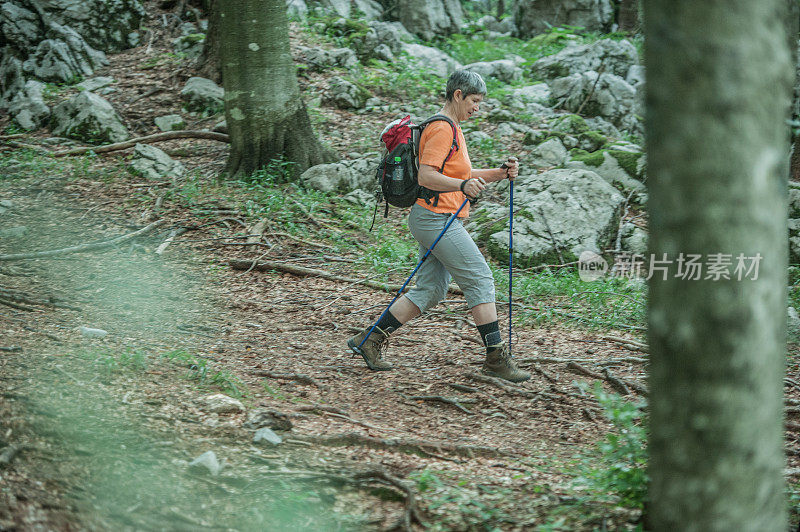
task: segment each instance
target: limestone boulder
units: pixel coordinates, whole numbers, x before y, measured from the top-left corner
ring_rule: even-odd
[[[52,110],[51,124],[52,134],[80,140],[87,142],[119,142],[129,139],[129,134],[118,114],[107,100],[89,91],[83,91],[58,105]]]

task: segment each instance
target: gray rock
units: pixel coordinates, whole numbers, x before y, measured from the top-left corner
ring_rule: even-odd
[[[216,476],[221,472],[223,465],[218,460],[214,452],[212,451],[207,451],[199,456],[189,463],[188,467],[191,469],[207,470],[212,476]]]
[[[46,123],[50,116],[50,109],[44,102],[42,94],[44,87],[42,83],[31,80],[25,84],[24,90],[20,91],[12,100],[9,105],[9,113],[22,128],[28,130],[33,130],[37,129]]]
[[[91,76],[95,69],[106,66],[108,62],[103,52],[96,50],[89,46],[83,38],[71,28],[51,22],[47,34],[48,38],[40,41],[33,51],[23,63],[23,72],[40,80],[64,83],[72,83],[76,78]]]
[[[33,11],[27,9],[12,2],[4,2],[0,7],[0,32],[4,37],[4,41],[8,43],[13,43],[21,49],[33,48],[39,42],[41,33],[39,16]]]
[[[544,83],[537,84],[531,85],[512,90],[512,98],[519,101],[524,104],[531,103],[537,103],[542,105],[546,105],[549,103],[551,96],[550,88]]]
[[[522,69],[516,66],[515,62],[511,60],[505,59],[488,62],[482,62],[472,63],[463,67],[465,70],[469,70],[480,74],[484,79],[491,77],[504,82],[510,82],[522,78]]]
[[[258,443],[263,441],[272,444],[273,446],[278,445],[282,443],[282,438],[275,433],[269,428],[264,427],[257,430],[254,435],[253,442]]]
[[[614,7],[611,0],[537,0],[533,2],[514,2],[514,22],[518,29],[517,34],[525,39],[554,27],[565,26],[578,26],[588,31],[607,31],[614,19]]]
[[[418,44],[412,43],[403,43],[402,50],[410,57],[412,61],[418,68],[427,70],[436,75],[443,78],[447,78],[452,72],[462,67],[460,63],[439,49]]]
[[[590,130],[597,131],[607,137],[619,138],[621,134],[617,127],[600,117],[591,117],[587,118],[584,118],[585,122]]]
[[[191,77],[187,82],[181,92],[181,98],[187,111],[210,115],[215,114],[224,110],[224,89],[218,85],[212,80],[200,77]]]
[[[557,138],[552,138],[537,146],[532,153],[534,159],[534,164],[538,166],[557,166],[562,164],[566,160],[568,153],[562,142]]]
[[[0,109],[6,109],[11,101],[18,93],[24,89],[26,83],[21,61],[13,56],[10,47],[6,47],[0,50]]]
[[[379,45],[386,45],[394,55],[402,51],[404,43],[410,43],[415,40],[414,36],[399,22],[389,22],[373,21],[368,23],[370,28],[361,40],[356,44],[363,55],[376,55],[370,52],[376,50]]]
[[[23,226],[17,226],[8,228],[0,229],[0,238],[8,239],[21,238],[25,236],[28,232],[27,227]]]
[[[227,120],[222,120],[218,122],[212,127],[212,131],[215,132],[226,134],[228,134]]]
[[[637,254],[642,256],[646,256],[648,249],[648,236],[647,232],[631,223],[625,223],[621,229],[621,237],[620,241],[622,249],[631,253],[632,254]]]
[[[613,74],[624,79],[629,73],[634,65],[638,65],[638,55],[634,46],[627,40],[616,41],[609,39],[604,39],[591,44],[581,45],[572,44],[555,54],[544,57],[535,62],[532,68],[533,73],[545,80],[549,80],[592,71],[598,71],[602,66],[605,74]]]
[[[287,10],[287,15],[290,19],[297,20],[303,23],[307,23],[308,11],[308,6],[304,0],[286,0]]]
[[[336,106],[343,109],[361,109],[365,107],[369,93],[350,82],[337,76],[330,79],[329,84],[329,89],[326,95],[327,100],[331,101]]]
[[[514,220],[514,251],[522,264],[535,264],[552,263],[559,260],[547,228],[549,226],[565,260],[569,261],[576,260],[584,250],[589,250],[598,253],[607,248],[616,234],[620,207],[625,201],[623,196],[594,172],[570,169],[557,169],[536,175],[528,175],[517,178],[515,186],[515,208],[519,208]],[[472,217],[472,221],[468,228],[480,241],[485,242],[490,253],[501,261],[508,258],[507,186],[505,182],[498,186],[504,196],[502,205],[484,203]]]
[[[787,310],[787,329],[788,337],[789,341],[797,342],[800,338],[800,317],[797,312],[795,308],[790,306]]]
[[[379,44],[374,50],[374,57],[385,61],[390,62],[394,61],[394,55],[391,49],[388,45],[384,44]]]
[[[436,35],[447,35],[458,32],[463,24],[464,14],[460,0],[397,0],[397,11],[400,21],[404,27],[424,40],[431,41]]]
[[[630,131],[636,130],[639,121],[635,118],[636,106],[636,91],[620,77],[612,74],[603,74],[598,76],[597,72],[590,71],[582,74],[574,74],[570,76],[556,79],[549,83],[553,98],[559,107],[574,112],[581,110],[582,114],[589,116],[599,116],[612,122],[617,126]]]
[[[565,163],[565,167],[593,171],[602,177],[605,181],[619,189],[628,191],[643,192],[647,189],[642,181],[644,174],[645,156],[641,153],[637,153],[626,156],[618,150],[602,150],[602,161],[598,166],[592,158],[592,164],[579,160],[571,160]]]
[[[471,144],[480,144],[487,141],[491,141],[492,137],[486,133],[482,131],[472,131],[466,133],[466,140]]]
[[[644,65],[635,64],[631,65],[625,78],[626,82],[638,90],[645,85],[645,69]]]
[[[0,202],[0,214],[4,214],[10,210],[14,209],[14,203],[12,200],[6,199],[1,199]]]
[[[332,192],[336,191],[346,193],[358,189],[369,191],[374,190],[376,186],[375,171],[379,162],[378,158],[367,158],[313,166],[303,173],[300,179],[307,187],[325,192]]]
[[[186,123],[180,115],[176,114],[171,114],[154,118],[154,123],[160,130],[165,132],[185,129]]]
[[[340,48],[329,50],[318,48],[299,47],[298,49],[308,63],[312,70],[321,71],[325,71],[332,67],[338,67],[348,69],[352,68],[358,64],[358,60],[354,51],[348,48]]]
[[[289,418],[286,414],[277,411],[261,408],[253,410],[249,413],[246,421],[243,425],[244,428],[251,429],[258,429],[264,427],[268,427],[275,430],[291,430],[293,426]]]
[[[95,339],[102,338],[108,335],[108,332],[105,330],[97,328],[93,328],[82,326],[78,328],[78,329],[82,337],[90,339]]]
[[[566,26],[576,26],[581,27],[588,31],[606,31],[613,21],[614,9],[611,0],[536,0],[515,2],[513,19],[518,29],[517,34],[525,39],[548,30],[553,27]]]
[[[374,205],[376,200],[375,195],[364,190],[357,189],[345,194],[342,198],[343,200],[349,203],[360,206]]]
[[[174,160],[168,155],[157,147],[145,144],[137,144],[134,149],[134,153],[130,168],[132,172],[146,179],[155,181],[167,178],[173,179],[181,177],[185,172],[185,168],[183,164]]]
[[[102,77],[95,77],[84,81],[76,85],[77,88],[81,90],[93,91],[94,92],[98,90],[106,87],[110,85],[116,81],[113,77],[104,76]]]
[[[236,413],[244,411],[245,409],[242,403],[238,400],[223,394],[214,394],[209,396],[204,397],[201,401],[205,410],[212,413]]]
[[[202,53],[204,47],[205,37],[205,33],[189,33],[175,38],[172,42],[173,49],[177,54],[181,54],[188,59],[193,60],[199,58]]]
[[[365,19],[370,20],[374,20],[382,17],[383,13],[383,6],[374,0],[309,0],[308,4],[315,4],[322,8],[324,12],[333,13],[344,18],[354,18],[356,9],[363,13]]]
[[[514,135],[517,131],[513,126],[513,125],[507,122],[499,124],[496,131],[496,135],[500,137],[506,137]]]
[[[91,142],[120,142],[128,139],[129,135],[119,116],[109,102],[101,97],[89,91],[83,91],[58,105],[52,111],[51,124],[52,134]]]
[[[800,188],[792,183],[790,183],[788,192],[789,204],[789,218],[800,218]]]
[[[95,49],[110,52],[119,52],[132,46],[131,37],[139,28],[146,15],[142,2],[138,0],[46,0],[41,3],[47,13],[54,21],[72,28],[85,39],[87,43]]]

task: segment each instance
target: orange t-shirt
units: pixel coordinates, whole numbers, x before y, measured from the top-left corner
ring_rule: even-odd
[[[425,164],[431,166],[440,171],[443,162],[451,150],[453,139],[452,127],[445,121],[437,121],[426,126],[420,138],[420,164]],[[471,163],[463,133],[460,127],[456,126],[458,148],[446,163],[442,173],[446,176],[465,180],[471,178]],[[461,191],[440,193],[438,204],[433,207],[433,198],[430,205],[423,199],[417,199],[417,204],[431,211],[438,213],[455,213],[466,198]],[[459,219],[469,216],[469,203],[459,213]]]

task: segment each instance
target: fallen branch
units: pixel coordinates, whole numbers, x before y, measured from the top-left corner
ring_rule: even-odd
[[[442,396],[411,396],[406,398],[409,400],[413,400],[428,401],[440,402],[452,405],[469,415],[474,415],[474,412],[468,409],[461,404],[463,402],[474,402],[474,400],[470,401],[464,400],[460,400],[456,398],[450,398]]]
[[[385,291],[398,291],[402,286],[398,284],[393,284],[381,283],[363,279],[355,279],[341,276],[322,270],[308,268],[301,266],[288,263],[284,263],[273,261],[262,261],[258,262],[254,265],[252,261],[235,259],[229,261],[229,265],[236,270],[243,270],[254,269],[260,271],[264,271],[277,270],[299,276],[312,276],[340,282],[350,283],[354,285],[360,285]],[[449,287],[450,292],[463,295],[462,291],[455,287]]]
[[[631,393],[626,383],[621,380],[613,375],[608,368],[604,368],[604,372],[605,378],[613,387],[623,395],[627,395]]]
[[[357,433],[346,433],[327,436],[299,435],[292,436],[295,440],[323,446],[364,446],[372,449],[393,451],[404,453],[421,453],[427,455],[433,455],[437,453],[447,452],[459,456],[471,458],[476,456],[485,457],[501,457],[510,454],[495,448],[483,446],[463,445],[412,439],[385,439],[375,438]]]
[[[475,381],[493,385],[498,387],[509,393],[532,399],[538,399],[541,395],[536,392],[530,391],[508,384],[504,381],[498,378],[493,377],[474,372],[469,372],[466,376]]]
[[[0,261],[10,261],[43,258],[67,254],[92,251],[114,246],[150,232],[165,222],[164,220],[158,220],[134,232],[106,241],[90,244],[84,244],[61,249],[29,253],[0,255]]]
[[[174,240],[174,239],[188,231],[186,228],[178,228],[171,231],[168,236],[158,247],[155,251],[155,255],[162,255],[166,249]]]
[[[122,142],[99,146],[75,148],[67,150],[49,153],[54,157],[59,157],[84,154],[90,151],[98,154],[121,150],[133,147],[139,143],[151,143],[184,138],[196,138],[219,141],[220,142],[230,142],[228,135],[206,131],[181,130],[177,131],[164,132],[137,138]]]
[[[607,340],[622,346],[630,350],[639,351],[645,353],[649,353],[649,349],[647,344],[633,340],[626,339],[613,336],[601,336],[601,339]]]
[[[497,399],[488,393],[477,388],[460,384],[450,383],[449,386],[457,390],[470,393],[475,393],[486,399],[493,404],[500,410],[511,418],[517,417]]]
[[[9,346],[3,347],[5,346],[0,346],[0,352],[7,352],[9,353],[22,352],[22,347],[18,346]]]
[[[303,384],[307,384],[315,386],[323,391],[328,391],[329,387],[320,383],[315,379],[307,375],[294,373],[288,374],[278,373],[267,371],[254,371],[254,375],[265,377],[282,380],[291,380],[299,382]]]

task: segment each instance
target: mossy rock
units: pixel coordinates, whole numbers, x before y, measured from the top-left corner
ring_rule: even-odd
[[[611,149],[607,152],[618,161],[618,163],[629,176],[636,177],[640,177],[640,173],[638,170],[638,166],[639,160],[644,154],[640,152],[631,152]]]
[[[604,151],[602,150],[591,152],[582,149],[576,148],[570,151],[570,158],[575,161],[582,162],[588,166],[597,167],[601,166],[604,161]]]
[[[550,128],[551,130],[567,134],[577,135],[589,132],[590,128],[582,117],[576,114],[568,114],[557,118]]]

